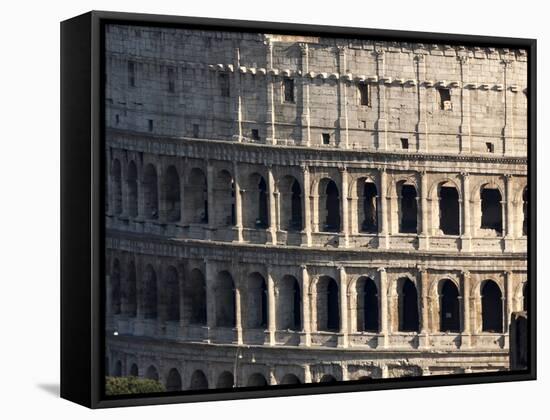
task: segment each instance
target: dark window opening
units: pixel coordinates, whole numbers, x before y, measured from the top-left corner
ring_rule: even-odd
[[[231,212],[229,222],[228,224],[233,227],[236,223],[236,216],[235,199],[236,193],[235,186],[235,182],[232,178],[231,183]]]
[[[172,93],[176,92],[175,91],[175,72],[173,68],[168,68],[167,72],[168,74],[168,91]]]
[[[494,153],[494,144],[490,142],[487,142],[486,145],[486,149],[488,153]]]
[[[153,366],[152,365],[148,367],[145,377],[148,379],[154,380],[157,381],[159,380],[159,375],[157,369]]]
[[[222,327],[229,327],[234,328],[236,324],[235,299],[235,288],[233,280],[231,276],[228,272],[224,271],[219,274],[218,277],[216,295],[216,325]]]
[[[523,192],[522,199],[523,203],[522,207],[523,217],[522,228],[522,232],[523,236],[527,236],[528,234],[528,191],[527,187],[526,187]]]
[[[122,172],[120,162],[118,159],[114,159],[112,163],[112,189],[113,187],[112,195],[113,193],[114,214],[119,215],[121,214],[123,209],[122,204]]]
[[[302,201],[300,183],[296,180],[292,183],[291,192],[291,211],[290,230],[298,231],[302,230]]]
[[[192,374],[190,384],[190,389],[193,390],[197,390],[208,389],[208,381],[205,375],[201,370],[197,370]]]
[[[331,137],[329,133],[322,133],[322,139],[323,145],[329,145]]]
[[[293,316],[291,328],[296,331],[300,330],[302,329],[301,316],[301,297],[300,288],[298,283],[295,278],[293,281],[293,291],[292,289],[293,297]]]
[[[370,106],[370,102],[369,87],[367,84],[362,83],[358,85],[359,94],[360,98],[360,105],[365,106]]]
[[[490,229],[494,230],[498,233],[502,233],[502,210],[501,195],[499,189],[492,189],[486,188],[481,191],[481,229]]]
[[[166,290],[165,294],[166,310],[166,321],[179,321],[180,317],[180,301],[179,303],[180,294],[178,274],[176,270],[173,266],[169,266],[167,270],[166,275]]]
[[[523,294],[522,299],[522,310],[524,311],[528,311],[528,307],[529,291],[529,283],[527,282],[525,282],[522,291]]]
[[[111,276],[111,303],[113,314],[121,314],[121,282],[120,263],[118,259],[116,259],[113,264]]]
[[[151,132],[153,131],[153,121],[152,119],[148,119],[148,131]]]
[[[494,281],[488,280],[485,283],[482,289],[482,331],[486,332],[503,333],[503,313],[502,294],[499,287]]]
[[[362,194],[363,198],[363,211],[364,215],[363,220],[361,224],[361,231],[368,233],[376,233],[378,230],[377,191],[376,185],[371,182],[365,182],[363,188]]]
[[[116,362],[114,371],[113,376],[117,377],[121,377],[122,375],[122,363],[120,360]]]
[[[220,73],[218,77],[219,82],[220,94],[221,97],[229,97],[230,95],[230,88],[229,75],[225,73]]]
[[[246,294],[246,310],[245,327],[256,329],[266,329],[268,321],[268,293],[264,277],[258,273],[253,273],[248,278]]]
[[[440,101],[440,106],[442,110],[452,110],[451,97],[450,89],[446,88],[440,88],[438,89]]]
[[[219,389],[226,388],[232,388],[234,385],[234,378],[232,373],[225,371],[219,377],[216,386],[216,388],[221,388]]]
[[[173,368],[169,372],[166,383],[166,391],[170,392],[179,391],[182,389],[182,382],[181,377],[177,369]]]
[[[336,378],[329,374],[324,374],[320,380],[321,383],[332,383],[337,382]]]
[[[453,282],[446,279],[441,290],[440,311],[440,330],[443,332],[460,332],[460,317],[459,294],[457,287]]]
[[[120,117],[119,114],[116,114],[115,117],[115,121],[116,125],[119,125],[120,121]]]
[[[379,307],[377,287],[372,279],[365,279],[362,289],[362,296],[358,296],[358,303],[362,304],[362,310],[360,314],[362,316],[359,323],[357,324],[360,331],[373,332],[379,332]]]
[[[418,332],[419,330],[418,296],[416,288],[412,281],[406,279],[403,284],[399,298],[399,331],[408,332]]]
[[[191,272],[189,284],[183,298],[187,297],[188,301],[186,301],[190,307],[190,324],[197,325],[205,325],[207,320],[206,295],[206,288],[205,279],[201,271],[197,269],[195,269]]]
[[[400,139],[401,143],[401,148],[405,150],[408,149],[409,149],[409,145],[408,138],[402,138]]]
[[[262,374],[258,373],[255,373],[250,376],[247,382],[247,386],[250,387],[258,387],[267,386],[267,382],[265,378]]]
[[[287,102],[293,102],[295,101],[294,92],[294,80],[290,78],[285,78],[283,81],[284,101]]]
[[[129,317],[136,317],[137,311],[137,280],[135,264],[131,261],[128,265],[128,272],[125,280],[125,284],[123,288],[123,296],[122,300],[123,304],[123,313]]]
[[[252,128],[251,133],[252,140],[258,141],[260,140],[259,131],[258,129],[253,129]]]
[[[164,183],[164,194],[165,204],[166,220],[169,222],[176,222],[180,220],[181,216],[180,184],[178,172],[174,166],[169,166],[166,172]]]
[[[325,195],[326,199],[325,203],[326,217],[324,224],[324,231],[329,232],[336,232],[340,231],[340,205],[339,192],[337,187],[334,181],[330,180],[326,186]]]
[[[198,168],[193,168],[190,173],[187,181],[185,185],[184,194],[185,209],[184,213],[185,219],[187,223],[199,223],[203,224],[208,223],[208,193],[206,176],[202,170]]]
[[[459,208],[459,198],[457,190],[452,187],[440,187],[439,208],[440,230],[446,235],[459,235],[459,223],[460,225],[459,216],[460,213]]]
[[[144,173],[144,179],[143,186],[144,190],[145,210],[145,217],[149,219],[158,219],[158,187],[157,174],[156,170],[152,164],[146,166]]]
[[[268,292],[266,286],[265,281],[262,281],[261,284],[260,290],[260,294],[261,302],[260,300],[261,308],[261,314],[260,325],[263,329],[267,328],[268,319],[268,295],[267,297]]]
[[[402,185],[401,192],[401,197],[400,201],[401,207],[400,233],[417,233],[417,195],[415,187],[412,185]]]
[[[286,374],[281,380],[281,384],[285,385],[300,384],[301,382],[297,376],[293,374]]]
[[[143,289],[144,297],[144,305],[143,310],[145,319],[156,319],[158,314],[157,285],[157,281],[156,274],[153,268],[150,265],[146,267],[144,275],[144,285]]]
[[[266,228],[268,225],[268,213],[267,186],[265,181],[263,177],[261,177],[258,186],[258,213],[257,218],[255,224],[257,228]]]
[[[336,283],[333,279],[330,279],[327,286],[327,305],[326,309],[327,313],[327,318],[326,329],[329,331],[338,331],[340,327],[339,300],[339,294],[338,287]]]
[[[195,138],[199,138],[200,134],[200,131],[199,124],[193,124],[193,128],[192,129],[193,133],[193,137]]]
[[[136,86],[135,73],[135,63],[131,61],[129,61],[128,64],[128,83],[130,87],[134,87]]]
[[[130,161],[128,168],[127,178],[128,194],[128,213],[130,217],[136,217],[138,214],[138,183],[137,168],[134,162]]]
[[[138,367],[135,363],[131,365],[130,371],[129,375],[133,377],[138,377],[139,375],[139,371]]]

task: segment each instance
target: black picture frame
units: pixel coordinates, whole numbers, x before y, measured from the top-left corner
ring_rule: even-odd
[[[61,22],[61,397],[91,408],[143,405],[344,392],[532,380],[536,379],[536,193],[536,39],[510,38],[297,24],[95,11]],[[526,49],[528,53],[528,167],[529,202],[528,213],[528,276],[530,281],[528,307],[529,366],[527,370],[492,373],[481,373],[345,382],[329,384],[280,385],[261,388],[197,391],[114,397],[104,396],[104,287],[103,274],[105,270],[104,233],[105,183],[103,75],[104,29],[105,23],[199,28],[247,32],[267,32],[297,34],[316,34],[334,37],[352,37],[379,40],[455,44]]]

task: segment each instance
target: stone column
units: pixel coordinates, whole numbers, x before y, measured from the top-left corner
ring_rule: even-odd
[[[215,307],[216,303],[215,289],[216,285],[216,276],[214,267],[214,263],[208,258],[204,258],[203,263],[204,263],[204,267],[206,290],[207,319],[208,339],[207,341],[210,342],[215,338],[214,330],[216,326],[216,311]]]
[[[339,138],[339,142],[338,146],[345,149],[349,148],[349,135],[348,126],[347,103],[347,83],[342,76],[347,72],[347,68],[345,50],[345,46],[337,46],[337,63],[339,75],[338,85],[338,118]]]
[[[471,345],[471,333],[470,310],[470,289],[471,275],[469,271],[463,271],[462,274],[462,325],[461,348],[469,348]]]
[[[269,367],[269,376],[268,381],[269,385],[277,385],[277,383],[275,373],[275,366],[271,365]]]
[[[236,47],[234,50],[235,57],[234,58],[234,89],[232,97],[236,99],[235,108],[233,115],[233,120],[236,124],[234,136],[238,142],[243,142],[242,117],[242,91],[241,84],[240,61],[240,48]],[[239,41],[235,41],[236,44]],[[230,87],[230,91],[232,90]]]
[[[385,54],[383,50],[375,50],[376,57],[378,84],[378,117],[375,124],[375,127],[377,131],[377,146],[378,150],[387,150],[387,129],[386,100],[385,71],[385,63],[384,58]]]
[[[215,203],[214,180],[214,169],[213,164],[210,160],[206,160],[205,164],[207,172],[207,196],[208,204],[207,202],[208,220],[208,228],[207,232],[206,239],[211,239],[212,232],[216,225]]]
[[[420,174],[420,206],[417,207],[420,209],[421,229],[419,237],[419,249],[424,250],[429,250],[428,214],[428,198],[427,175],[425,171],[421,171]]]
[[[344,167],[339,168],[341,179],[341,205],[342,221],[341,232],[343,236],[343,246],[347,247],[349,243],[349,222],[348,199],[348,178],[347,169],[344,165]]]
[[[468,252],[471,250],[471,211],[470,188],[470,178],[468,173],[462,171],[461,175],[462,181],[462,191],[463,197],[462,202],[463,206],[462,210],[463,218],[462,232],[461,243],[461,251]]]
[[[274,77],[272,73],[273,67],[273,45],[271,39],[267,39],[263,42],[266,45],[267,65],[265,81],[266,81],[266,132],[266,143],[271,144],[276,144],[275,116],[274,93]]]
[[[276,319],[276,311],[275,288],[274,281],[270,265],[267,265],[267,281],[268,303],[268,323],[269,345],[275,345]]]
[[[235,202],[235,228],[237,232],[237,242],[243,242],[243,233],[242,210],[242,191],[240,185],[240,178],[239,169],[236,159],[233,163],[234,180]]]
[[[302,175],[302,179],[303,209],[303,234],[305,234],[306,240],[305,246],[311,246],[311,226],[312,222],[310,198],[310,176],[309,169],[307,165],[301,165]]]
[[[243,343],[243,339],[242,316],[241,294],[240,285],[240,278],[235,281],[234,279],[235,291],[234,289],[235,301],[235,321],[236,339],[236,343],[240,345]]]
[[[347,275],[344,266],[339,266],[338,269],[339,276],[340,302],[340,333],[338,339],[338,347],[348,347],[348,303],[347,280]]]
[[[505,273],[505,292],[506,296],[505,305],[503,309],[504,317],[504,327],[503,329],[504,333],[509,333],[509,327],[511,320],[511,315],[514,309],[514,303],[513,284],[514,286],[513,278],[513,274],[510,270]]]
[[[300,346],[305,346],[309,347],[311,344],[311,322],[310,305],[311,305],[309,289],[309,276],[308,271],[306,265],[301,265],[302,279],[302,318],[303,330],[300,336]]]
[[[423,267],[419,267],[417,277],[417,283],[420,287],[421,295],[421,317],[420,321],[421,327],[421,331],[419,337],[419,348],[426,348],[430,346],[429,337],[429,299],[428,294],[429,290],[429,276],[427,270]]]
[[[380,225],[379,230],[379,247],[383,249],[389,249],[388,226],[388,199],[386,194],[387,190],[387,173],[385,167],[380,167],[382,168],[378,168],[380,180],[379,189],[379,203],[378,220]]]
[[[427,86],[421,82],[426,80],[425,55],[421,54],[417,54],[414,58],[416,65],[416,73],[417,83],[416,90],[417,94],[418,118],[416,127],[417,135],[417,151],[427,151],[428,147],[428,136],[427,111],[428,102],[426,96],[427,96],[426,92]]]
[[[301,66],[302,76],[300,79],[302,102],[301,137],[302,145],[307,146],[311,146],[311,127],[310,104],[310,90],[309,81],[306,74],[309,72],[309,68],[308,43],[300,43],[301,61]]]
[[[467,154],[471,152],[471,125],[470,96],[470,90],[465,86],[470,80],[468,62],[468,56],[458,56],[457,58],[460,64],[461,80],[460,100],[461,106],[461,119],[459,128],[460,138],[459,152],[463,154]]]
[[[514,212],[513,203],[513,188],[512,186],[513,182],[512,175],[506,173],[505,178],[505,191],[506,195],[505,200],[505,215],[504,219],[505,223],[505,240],[504,238],[505,251],[510,252],[514,252],[514,219],[513,210]]]
[[[272,166],[268,165],[268,191],[269,203],[269,229],[270,241],[273,245],[277,245],[277,232],[278,228],[277,223],[277,216],[276,205],[278,198],[278,193],[275,189],[275,183]]]
[[[306,364],[305,363],[302,367],[304,371],[304,383],[310,383],[312,382],[312,378],[310,366]]]
[[[380,306],[380,315],[381,313],[380,322],[380,330],[381,342],[378,343],[378,348],[387,348],[389,343],[388,342],[388,295],[387,274],[386,269],[382,267],[378,269],[379,277],[379,284],[380,288],[379,292]]]

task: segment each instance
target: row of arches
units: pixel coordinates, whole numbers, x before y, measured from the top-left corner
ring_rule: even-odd
[[[237,188],[242,197],[242,227],[262,229],[277,225],[286,231],[300,231],[305,228],[304,193],[300,181],[292,175],[286,175],[273,186],[280,195],[279,204],[279,216],[270,216],[270,190],[266,174],[254,171],[242,180],[242,185],[236,185],[234,174],[228,169],[220,169],[212,175],[211,199],[215,200],[215,206],[209,206],[208,177],[202,169],[197,167],[191,169],[182,188],[178,171],[174,164],[166,167],[160,180],[155,164],[150,163],[145,165],[140,183],[138,179],[138,171],[135,162],[131,159],[123,172],[120,160],[115,158],[112,162],[111,169],[112,212],[116,215],[122,214],[126,205],[126,213],[131,217],[137,217],[138,213],[146,219],[162,219],[167,222],[179,222],[195,224],[211,224],[217,226],[235,226],[237,222],[236,211],[237,202],[236,193]],[[314,229],[323,232],[341,232],[343,228],[342,217],[342,193],[335,180],[325,177],[314,183],[311,195],[314,199],[316,219]],[[432,223],[442,235],[459,235],[463,231],[462,200],[458,187],[452,181],[439,181],[436,187],[432,212],[436,218]],[[358,201],[353,210],[358,232],[369,233],[379,233],[382,207],[378,184],[369,178],[358,178],[350,195]],[[420,211],[428,211],[419,205],[420,197],[415,183],[409,180],[400,180],[395,184],[397,223],[397,232],[413,234],[420,233],[421,218]],[[479,229],[492,230],[502,235],[505,215],[501,190],[491,182],[481,186],[479,190]],[[527,235],[528,191],[526,186],[521,195],[521,233]],[[140,189],[143,203],[140,209],[139,202]],[[124,171],[126,175],[124,190],[122,175]],[[126,200],[122,199],[125,190]]]
[[[237,327],[237,292],[241,300],[242,327],[252,329],[268,329],[270,298],[265,277],[259,271],[248,274],[238,289],[231,273],[226,270],[218,271],[208,293],[204,274],[196,267],[183,279],[174,266],[167,266],[161,283],[153,266],[149,264],[144,269],[141,284],[138,285],[134,261],[128,262],[126,275],[122,277],[120,260],[114,258],[111,275],[111,310],[114,315],[122,314],[135,318],[139,312],[144,319],[159,319],[165,321],[182,321],[194,325],[207,325],[208,305],[212,306],[211,314],[215,318],[208,323],[213,326],[233,328]],[[273,299],[274,311],[274,327],[278,330],[302,331],[303,327],[304,302],[301,282],[292,275],[285,275],[276,281],[276,293]],[[311,304],[315,306],[315,319],[313,327],[318,331],[339,331],[341,327],[341,293],[339,283],[331,276],[321,276],[315,283]],[[377,333],[381,331],[381,298],[376,281],[364,275],[355,282],[353,315],[356,319],[356,331]],[[419,332],[421,301],[415,283],[408,278],[404,277],[397,280],[396,296],[397,330],[404,332]],[[462,297],[456,283],[448,278],[438,281],[439,330],[443,332],[461,332],[463,328],[461,301]],[[482,332],[504,332],[503,317],[503,294],[499,286],[492,280],[484,280],[481,286],[481,308]],[[527,291],[523,289],[525,311],[527,307]],[[138,303],[138,288],[140,299]]]

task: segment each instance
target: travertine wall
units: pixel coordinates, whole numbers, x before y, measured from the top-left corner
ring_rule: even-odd
[[[527,59],[525,51],[273,35],[108,26],[106,62],[107,174],[107,353],[109,374],[158,377],[172,389],[257,384],[270,384],[508,369],[508,328],[511,312],[524,309],[523,293],[526,282],[526,177]],[[418,324],[415,332],[403,328],[405,281],[413,283]],[[361,324],[371,315],[364,305],[366,278],[376,287],[376,328],[365,331]],[[375,228],[363,229],[367,204],[375,208]],[[448,310],[443,286],[453,283],[455,310]],[[441,330],[444,316],[457,317],[454,331]],[[404,186],[413,192],[414,213],[403,194]],[[482,295],[488,283],[496,286],[494,298]],[[445,201],[443,191],[453,190],[456,200]],[[363,195],[366,183],[376,195],[368,199]],[[405,227],[405,220],[417,222],[412,230]],[[487,320],[498,317],[496,330]],[[456,223],[451,233],[445,230],[448,223]]]

